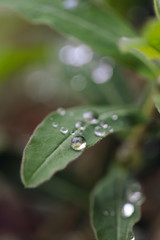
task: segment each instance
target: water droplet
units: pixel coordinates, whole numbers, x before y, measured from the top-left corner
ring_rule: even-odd
[[[63,3],[63,7],[67,9],[72,9],[76,7],[77,7],[78,3],[78,0],[65,0]]]
[[[74,136],[76,132],[76,131],[73,130],[69,133],[73,136]]]
[[[74,76],[70,81],[70,84],[73,90],[78,91],[78,92],[82,91],[86,88],[87,82],[85,77],[80,75],[78,75]]]
[[[115,211],[113,209],[110,213],[110,214],[112,217],[115,216]]]
[[[93,81],[97,84],[102,84],[106,82],[111,79],[111,78],[113,74],[113,67],[111,65],[107,64],[101,64],[96,68],[94,69],[92,73],[92,77]]]
[[[61,127],[60,132],[63,134],[67,134],[68,133],[68,129],[64,127]]]
[[[135,240],[135,235],[134,237],[133,233],[129,233],[129,240]]]
[[[78,67],[82,66],[88,63],[92,60],[93,56],[93,52],[92,51],[88,46],[84,45],[80,45],[76,47],[70,45],[66,45],[60,50],[59,55],[60,60],[64,63],[64,64],[73,66]]]
[[[106,209],[103,213],[104,216],[109,216],[109,213]]]
[[[66,114],[66,110],[63,108],[58,108],[57,111],[61,116],[64,116]]]
[[[105,132],[104,128],[103,128],[100,126],[96,126],[94,130],[94,134],[97,136],[101,137],[105,136],[106,132]]]
[[[112,120],[117,120],[118,119],[118,115],[114,114],[112,116]]]
[[[85,138],[81,136],[76,136],[78,137],[73,137],[71,141],[71,146],[74,150],[79,151],[85,149],[87,144],[86,145],[86,141]]]
[[[129,203],[127,203],[123,206],[122,211],[122,216],[126,218],[130,217],[131,215],[132,217],[133,212],[134,214],[135,209],[133,205]]]
[[[100,124],[102,128],[107,129],[108,128],[108,124],[103,122],[100,123]]]
[[[55,129],[56,128],[58,127],[58,124],[55,122],[53,122],[52,125]]]
[[[128,188],[127,193],[127,197],[129,201],[133,203],[138,203],[136,204],[141,205],[143,203],[144,199],[141,189],[141,187],[139,183],[135,183],[133,184]]]
[[[86,112],[83,114],[83,118],[86,123],[91,124],[97,124],[98,122],[98,115],[94,112],[88,111],[90,112]]]
[[[86,123],[82,121],[78,121],[77,123],[76,121],[75,127],[80,130],[82,130],[82,131],[86,129]]]
[[[110,127],[109,132],[112,133],[114,132],[114,129]]]

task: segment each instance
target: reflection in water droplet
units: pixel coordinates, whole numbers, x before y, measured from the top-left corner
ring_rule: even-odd
[[[102,128],[107,129],[108,128],[108,124],[103,122],[100,123],[100,124]]]
[[[101,137],[105,136],[105,132],[106,133],[104,129],[105,128],[103,128],[100,126],[96,126],[94,130],[94,134],[97,136]]]
[[[112,120],[117,120],[118,119],[118,115],[114,114],[113,116],[112,114]]]
[[[63,7],[67,9],[72,9],[76,7],[77,7],[78,3],[78,0],[65,0],[63,3]]]
[[[64,64],[73,66],[78,67],[83,66],[83,65],[88,63],[92,60],[93,56],[93,52],[92,51],[88,46],[84,45],[80,45],[76,47],[69,45],[67,45],[60,50],[59,55],[60,60],[64,63]]]
[[[134,214],[135,209],[133,205],[129,203],[127,203],[123,206],[122,211],[122,216],[126,218],[130,217],[131,215],[132,217],[133,212]]]
[[[58,127],[58,124],[55,122],[53,122],[52,125],[55,129],[56,128]]]
[[[70,84],[73,90],[78,91],[78,92],[83,91],[86,87],[87,83],[85,77],[84,77],[81,75],[77,75],[75,76],[70,80]]]
[[[60,132],[63,134],[67,134],[68,133],[68,129],[64,127],[61,127]]]
[[[97,124],[98,122],[98,114],[97,114],[94,112],[86,112],[83,114],[83,118],[86,123],[91,124]]]
[[[73,137],[71,141],[71,146],[74,150],[79,151],[85,149],[87,144],[86,145],[86,141],[85,138],[81,136],[76,136],[78,137]]]
[[[97,84],[102,84],[106,82],[111,79],[111,78],[113,74],[113,67],[111,65],[107,64],[102,64],[100,65],[92,71],[92,77],[93,81]]]
[[[130,202],[135,203],[138,205],[141,205],[143,203],[144,199],[141,189],[141,187],[139,183],[135,183],[133,184],[128,188],[127,193],[127,197]]]
[[[66,114],[66,110],[63,108],[58,108],[57,111],[61,116],[64,116]]]
[[[81,121],[77,121],[79,122],[76,122],[75,127],[80,130],[82,130],[82,131],[86,129],[86,125],[85,122]]]

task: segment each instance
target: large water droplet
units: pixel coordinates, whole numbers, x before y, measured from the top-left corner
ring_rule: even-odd
[[[52,125],[55,129],[56,128],[58,127],[58,124],[55,122],[53,122]]]
[[[114,114],[112,116],[112,120],[118,120],[118,115]]]
[[[63,127],[61,127],[60,132],[63,134],[67,134],[69,130],[67,128]]]
[[[86,148],[86,144],[87,146],[85,138],[81,136],[75,136],[77,137],[73,137],[71,141],[71,146],[74,150],[79,151],[80,151]]]
[[[135,209],[134,205],[130,204],[131,203],[127,203],[123,206],[122,211],[122,216],[126,218],[130,217],[131,215],[132,217],[133,212],[134,214]]]
[[[111,79],[111,78],[113,74],[113,67],[111,65],[107,64],[102,64],[100,65],[96,68],[94,69],[92,73],[92,77],[93,81],[97,84],[102,84],[106,82]]]
[[[63,3],[64,8],[69,9],[73,9],[73,8],[77,7],[78,4],[78,0],[65,0]]]
[[[58,108],[57,111],[61,116],[64,116],[66,114],[66,110],[63,108]]]
[[[97,114],[94,112],[91,111],[83,113],[83,118],[86,123],[91,124],[97,124],[98,122],[98,114]]]
[[[97,136],[101,137],[105,136],[106,132],[105,132],[104,128],[103,128],[100,126],[96,126],[94,130],[94,134]]]
[[[86,128],[86,123],[82,121],[78,121],[77,123],[76,121],[75,127],[79,130],[80,130],[84,131]]]

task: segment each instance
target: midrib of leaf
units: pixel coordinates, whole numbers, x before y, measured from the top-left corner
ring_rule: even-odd
[[[123,190],[123,185],[121,181],[120,184],[116,184],[116,188],[118,188],[119,192],[119,197],[116,202],[116,208],[117,212],[116,216],[118,217],[116,217],[117,225],[116,223],[117,229],[117,240],[120,240],[120,234],[121,224],[120,209],[121,202]]]

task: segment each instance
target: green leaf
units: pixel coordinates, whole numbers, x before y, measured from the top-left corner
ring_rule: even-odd
[[[26,17],[32,20],[37,23],[44,23],[54,27],[64,33],[68,35],[72,35],[88,44],[97,50],[104,54],[117,58],[121,55],[118,48],[118,41],[122,36],[131,37],[135,37],[134,31],[120,18],[113,14],[112,10],[110,9],[106,11],[99,9],[93,4],[88,1],[81,0],[77,7],[69,9],[66,8],[65,5],[67,1],[63,0],[52,0],[54,1],[46,0],[30,0],[26,1],[14,0],[0,0],[0,5],[6,7],[10,7],[23,13]]]
[[[56,172],[66,167],[68,163],[77,158],[81,153],[81,151],[76,151],[71,148],[71,141],[73,137],[70,133],[70,131],[75,130],[75,123],[79,120],[83,120],[82,115],[86,112],[91,111],[99,115],[99,121],[103,121],[107,123],[110,127],[104,130],[104,137],[114,131],[118,131],[128,129],[132,126],[138,123],[142,120],[140,113],[135,110],[131,108],[127,109],[123,109],[100,107],[84,107],[80,108],[75,108],[67,110],[66,114],[62,116],[57,112],[55,112],[50,115],[38,126],[28,144],[24,152],[23,158],[22,171],[22,178],[25,185],[29,187],[33,187],[49,179]],[[82,134],[86,141],[88,147],[92,146],[99,141],[103,137],[99,137],[94,134],[95,125],[88,124]],[[68,134],[62,134],[60,131],[61,126],[69,129]],[[58,127],[54,128],[51,124],[54,122],[58,123]],[[80,136],[80,132],[76,129],[75,136]],[[112,116],[116,114],[116,117],[114,121],[112,118]]]
[[[156,73],[154,67],[150,66],[148,68],[150,61],[142,58],[138,55],[131,52],[125,54],[120,51],[119,46],[119,42],[122,37],[133,38],[137,36],[134,31],[130,25],[125,22],[109,8],[102,9],[97,6],[89,1],[84,0],[80,0],[78,5],[70,9],[65,7],[67,0],[52,0],[54,1],[46,0],[30,0],[26,1],[14,0],[0,0],[0,6],[5,7],[9,7],[13,9],[17,10],[33,21],[34,23],[45,24],[55,28],[61,32],[66,34],[69,36],[73,36],[79,39],[85,43],[89,45],[95,50],[101,53],[101,54],[110,56],[132,68],[135,69],[149,78],[155,78]]]
[[[160,0],[154,0],[154,5],[156,14],[159,19],[160,17]]]
[[[95,228],[95,232],[98,240],[104,240],[108,239],[117,240],[131,240],[132,230],[134,224],[139,220],[140,216],[140,207],[136,204],[130,203],[127,197],[127,191],[134,182],[129,178],[127,173],[124,170],[115,168],[109,174],[95,189],[93,193],[92,199],[91,214],[93,226]],[[129,203],[134,209],[133,214],[128,214],[131,216],[124,217],[122,210],[125,205]],[[126,209],[127,211],[127,206]]]

